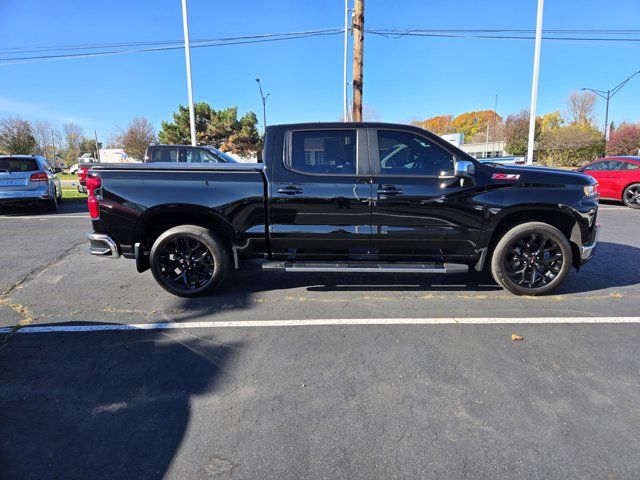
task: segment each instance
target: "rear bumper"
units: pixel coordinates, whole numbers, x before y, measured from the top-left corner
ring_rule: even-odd
[[[119,258],[120,254],[117,243],[107,234],[91,233],[87,235],[90,243],[90,248],[89,253],[93,255],[112,258]]]
[[[4,191],[0,190],[0,203],[16,203],[38,201],[43,200],[47,200],[51,198],[48,187],[39,187],[39,188],[28,190],[6,190]]]
[[[583,264],[589,261],[594,255],[596,251],[601,225],[598,223],[596,223],[593,230],[589,243],[585,244],[580,247],[581,255],[581,263]]]

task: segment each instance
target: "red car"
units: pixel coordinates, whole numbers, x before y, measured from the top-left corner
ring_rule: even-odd
[[[619,157],[609,157],[598,159],[583,166],[577,170],[587,174],[595,178],[599,184],[598,191],[601,198],[615,200],[624,202],[628,207],[640,209],[640,156],[621,156]]]

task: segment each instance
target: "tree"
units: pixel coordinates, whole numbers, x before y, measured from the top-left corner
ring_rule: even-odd
[[[255,113],[250,112],[238,119],[237,107],[232,107],[216,111],[205,102],[199,102],[194,105],[196,117],[196,140],[199,145],[210,145],[222,150],[243,155],[259,152],[261,148],[261,138],[256,127],[257,119]],[[189,113],[188,108],[180,105],[177,112],[173,113],[173,122],[162,122],[158,137],[161,143],[178,144],[190,144]]]
[[[52,158],[53,152],[51,148],[49,148],[52,142],[52,138],[53,126],[47,121],[38,120],[38,121],[31,122],[31,128],[36,144],[34,149],[37,154]]]
[[[0,120],[0,149],[10,154],[33,154],[36,146],[36,142],[29,122],[19,117],[10,117]]]
[[[474,111],[464,113],[455,117],[451,123],[452,131],[462,133],[472,141],[477,134],[482,133],[486,134],[488,126],[490,130],[495,130],[495,126],[503,120],[494,110],[485,110],[483,111]]]
[[[102,143],[98,141],[97,147],[95,139],[82,136],[79,143],[78,148],[79,152],[79,156],[86,154],[90,154],[92,158],[98,158],[95,156],[99,155],[99,149],[102,148]]]
[[[623,123],[617,128],[611,131],[609,141],[606,150],[607,155],[640,155],[640,123],[638,124]]]
[[[131,157],[138,160],[143,160],[145,151],[149,144],[155,142],[156,137],[154,128],[150,121],[145,116],[138,116],[133,118],[127,127],[118,137],[117,142],[122,144],[127,154]]]
[[[594,159],[604,154],[604,142],[601,132],[597,129],[590,125],[570,125],[551,130],[542,133],[540,137],[538,148],[538,157],[541,163],[552,166],[575,167]]]
[[[414,122],[414,126],[415,125],[430,131],[438,135],[443,135],[453,133],[453,129],[452,125],[453,115],[440,115],[433,117],[425,119],[427,120]]]
[[[572,92],[567,101],[570,117],[571,115],[571,125],[591,125],[593,122],[595,114],[595,108],[596,96],[590,92]]]
[[[521,156],[527,154],[530,116],[528,110],[521,110],[520,112],[508,116],[505,122],[504,134],[505,144],[505,150],[512,155]],[[535,137],[538,133],[538,122],[536,122],[536,130]]]
[[[547,132],[556,129],[560,127],[566,122],[559,111],[556,111],[545,114],[537,119],[540,123],[540,132]]]
[[[64,157],[68,166],[76,163],[82,152],[81,149],[81,145],[83,138],[83,132],[81,127],[73,123],[65,123],[63,126],[64,145],[65,153]]]

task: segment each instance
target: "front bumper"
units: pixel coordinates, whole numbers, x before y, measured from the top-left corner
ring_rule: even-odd
[[[596,223],[593,230],[589,243],[585,244],[580,247],[581,255],[581,263],[585,263],[592,258],[596,251],[601,225],[598,223]]]
[[[89,253],[93,255],[112,258],[120,258],[120,253],[117,244],[111,237],[105,234],[91,233],[87,235],[90,242],[90,248]]]

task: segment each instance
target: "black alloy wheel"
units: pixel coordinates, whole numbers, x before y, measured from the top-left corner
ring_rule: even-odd
[[[550,237],[544,234],[533,233],[521,236],[511,243],[507,253],[505,269],[508,276],[515,284],[527,288],[535,288],[545,286],[555,279],[561,271],[563,263],[563,254],[559,244]]]
[[[153,244],[150,254],[150,267],[155,279],[161,287],[174,295],[185,297],[193,297],[210,292],[221,283],[230,267],[230,255],[223,241],[216,234],[204,227],[195,225],[180,225],[167,230],[158,237]]]
[[[623,201],[628,207],[638,209],[640,208],[640,183],[636,183],[629,186],[624,190],[623,195]]]
[[[562,232],[550,224],[534,221],[517,225],[502,233],[491,256],[491,271],[496,282],[513,293],[520,295],[537,295],[547,293],[554,289],[563,282],[573,263],[572,250],[568,239]]]
[[[190,237],[175,237],[164,245],[158,254],[159,267],[164,280],[178,289],[187,290],[196,290],[201,288],[211,281],[214,271],[214,263],[213,255],[203,243]]]

